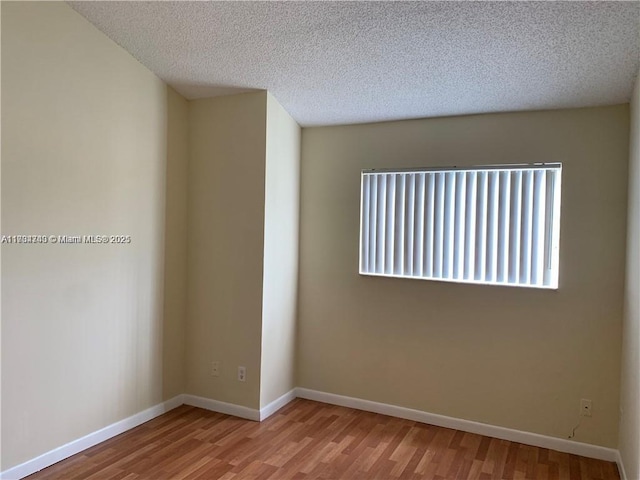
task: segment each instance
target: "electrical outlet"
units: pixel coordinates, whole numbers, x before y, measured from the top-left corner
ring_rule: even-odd
[[[238,381],[243,382],[247,381],[246,380],[246,367],[242,366],[239,366],[238,369]]]
[[[583,416],[591,417],[592,415],[592,401],[589,399],[581,399],[580,404],[580,414]]]
[[[218,361],[213,361],[211,364],[211,376],[215,376],[216,377],[220,376],[220,362]]]

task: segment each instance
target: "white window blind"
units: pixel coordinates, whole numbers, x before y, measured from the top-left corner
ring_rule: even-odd
[[[558,288],[561,179],[561,164],[534,164],[402,171],[380,170],[364,170],[361,179],[360,274],[449,281],[547,288]]]

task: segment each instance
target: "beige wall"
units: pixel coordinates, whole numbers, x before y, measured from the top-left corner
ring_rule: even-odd
[[[628,106],[540,112],[500,114],[304,129],[302,138],[298,371],[299,386],[563,438],[567,438],[578,421],[580,398],[593,399],[593,418],[582,418],[574,440],[611,447],[617,446],[619,379],[627,184]],[[358,253],[360,172],[362,168],[500,164],[498,163],[563,162],[560,288],[556,291],[358,276]]]
[[[2,245],[2,470],[7,469],[160,402],[166,394],[179,388],[174,372],[163,373],[163,343],[167,352],[164,358],[181,363],[171,335],[163,335],[163,273],[165,217],[165,179],[168,154],[171,168],[187,159],[184,147],[167,145],[185,134],[169,116],[177,109],[184,115],[185,104],[156,77],[63,2],[24,3],[2,2],[2,234],[118,234],[131,235],[131,245]],[[173,385],[168,390],[163,388],[163,378]],[[168,242],[168,256],[177,242]],[[177,283],[166,288],[183,288]]]
[[[620,427],[619,447],[628,480],[640,478],[640,313],[640,75],[637,79],[631,102],[630,150],[629,154],[629,183],[626,287],[625,285],[621,380]]]
[[[261,330],[264,225],[266,123],[267,93],[259,92],[190,102],[189,115],[190,158],[189,162],[188,235],[188,319],[186,337],[186,393],[259,409],[260,394]],[[220,377],[210,376],[211,361],[222,361]],[[237,382],[237,366],[247,367],[247,382]]]
[[[188,286],[188,316],[186,340],[186,393],[257,409],[270,403],[294,387],[295,324],[296,316],[298,240],[300,128],[270,94],[262,92],[190,101],[189,115]],[[237,366],[247,367],[247,379],[244,383],[237,380]],[[220,376],[211,376],[211,364],[214,360],[221,363]]]
[[[0,294],[0,472],[3,472],[3,467],[2,454],[1,456],[3,442],[2,441],[2,370],[1,366],[2,352],[2,295]],[[0,213],[2,209],[1,180],[1,164],[0,167]],[[0,8],[0,37],[1,39],[2,21],[2,8]],[[1,129],[2,122],[0,117],[0,145],[2,141],[2,127]],[[1,260],[2,256],[2,250],[0,247],[0,272],[2,271],[2,264]],[[0,292],[2,291],[2,276],[0,273]],[[2,224],[1,213],[0,216],[0,234],[2,231]],[[0,107],[2,104],[2,100],[1,87],[0,90]],[[2,77],[1,61],[0,62],[0,80]],[[2,157],[2,152],[0,147],[0,164]],[[0,53],[0,60],[1,58],[1,51]]]
[[[622,315],[627,169],[628,107],[491,115],[308,129],[303,130],[302,171],[298,171],[300,129],[273,97],[263,92],[187,102],[65,4],[2,2],[2,234],[124,234],[133,237],[131,245],[2,245],[2,471],[182,392],[255,408],[266,405],[294,387],[294,363],[301,386],[565,438],[578,421],[579,398],[593,399],[593,418],[582,418],[575,440],[616,447],[621,337],[623,333],[622,414],[619,442],[629,478],[639,476],[638,296],[639,86],[632,102],[628,255],[624,329]],[[357,275],[360,168],[480,164],[540,161],[564,163],[560,288],[557,292],[364,277]],[[299,302],[296,307],[297,267],[298,176],[302,176]],[[247,382],[236,381],[236,366],[247,366]],[[210,376],[211,361],[222,361],[220,378]],[[296,308],[299,320],[296,344]]]
[[[264,269],[263,278],[261,388],[260,402],[261,408],[275,400],[295,387],[295,337],[298,267],[299,186],[300,146],[300,128],[270,93],[267,98],[266,162],[265,197]]]
[[[187,228],[188,156],[188,102],[171,88],[167,88],[168,108],[165,223],[164,282],[163,372],[163,398],[168,399],[183,393],[185,388],[185,329],[187,310]]]

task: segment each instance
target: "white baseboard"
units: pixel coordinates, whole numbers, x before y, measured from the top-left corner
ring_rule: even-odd
[[[18,480],[133,428],[183,404],[255,421],[262,421],[270,416],[297,397],[406,419],[443,427],[450,428],[530,445],[617,463],[622,480],[627,480],[623,462],[618,450],[527,432],[460,419],[403,407],[297,387],[259,410],[188,394],[183,394],[92,433],[0,473],[0,480]]]
[[[259,420],[262,421],[274,414],[278,410],[286,405],[296,398],[296,390],[292,389],[277,399],[260,409],[259,416]]]
[[[620,473],[621,480],[628,480],[624,466],[624,464],[619,450],[617,450],[616,453],[616,460],[615,460],[618,467],[619,475]]]
[[[18,480],[41,470],[71,456],[133,428],[175,408],[182,404],[182,394],[171,399],[105,427],[43,454],[35,458],[6,470],[0,473],[0,480]]]
[[[230,415],[254,421],[260,421],[260,410],[251,408],[244,406],[228,403],[194,395],[185,394],[181,396],[184,404],[216,412]]]
[[[183,398],[184,394],[180,394],[166,401],[162,404],[165,408],[164,412],[161,413],[165,413],[178,407],[184,404]]]
[[[295,389],[293,389],[259,410],[244,406],[229,403],[193,395],[186,394],[182,395],[182,400],[184,404],[220,413],[255,421],[263,421],[284,406],[296,398]]]
[[[429,424],[516,442],[607,461],[616,462],[619,458],[619,450],[584,443],[486,424],[387,404],[297,387],[296,392],[296,397],[357,409],[411,420]]]
[[[179,406],[184,404],[255,421],[264,420],[295,398],[295,391],[292,390],[259,410],[188,394],[182,394],[164,402],[87,435],[43,454],[35,458],[0,473],[0,480],[18,480],[41,470],[69,457],[140,425]]]

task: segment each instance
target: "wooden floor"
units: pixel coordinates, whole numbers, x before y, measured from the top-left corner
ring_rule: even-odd
[[[84,479],[134,480],[139,479],[229,480],[252,479],[493,479],[620,479],[615,464],[396,418],[297,399],[263,422],[258,423],[186,406],[182,406],[134,429],[63,461],[27,478],[31,480]]]

